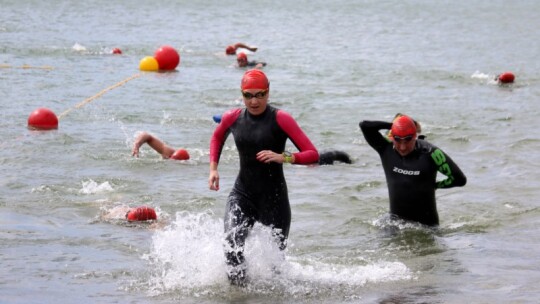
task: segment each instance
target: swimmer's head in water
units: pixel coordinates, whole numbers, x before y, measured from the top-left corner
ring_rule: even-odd
[[[228,46],[227,46],[226,50],[226,54],[230,55],[234,55],[236,51],[234,47],[235,46],[230,45]]]
[[[247,56],[246,54],[241,52],[237,54],[237,62],[240,67],[244,67],[248,65],[248,61]]]
[[[253,89],[258,89],[265,90],[269,88],[269,82],[265,74],[261,70],[257,69],[252,69],[245,72],[241,82],[241,88],[242,90]]]
[[[415,137],[417,131],[416,126],[413,119],[408,116],[404,115],[395,119],[393,123],[392,122],[391,134],[392,136],[405,137],[410,136]]]
[[[245,53],[241,52],[237,54],[237,60],[247,60],[247,55]]]
[[[190,158],[190,156],[188,152],[184,149],[179,149],[173,153],[170,158],[176,160],[189,160]]]
[[[129,221],[139,221],[156,220],[157,216],[155,211],[153,208],[146,206],[139,206],[139,207],[131,209],[126,215],[126,219]]]

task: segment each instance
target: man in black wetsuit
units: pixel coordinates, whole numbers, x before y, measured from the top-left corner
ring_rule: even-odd
[[[257,222],[270,227],[281,249],[285,249],[291,221],[291,213],[286,182],[283,171],[283,163],[300,164],[316,164],[319,159],[318,151],[301,129],[291,115],[284,111],[268,105],[269,93],[269,83],[267,77],[261,70],[253,69],[246,72],[242,78],[241,87],[245,108],[237,108],[224,113],[212,136],[210,144],[210,172],[208,182],[210,190],[219,190],[218,162],[226,139],[232,132],[240,160],[240,170],[228,199],[224,221],[226,242],[224,247],[228,268],[228,276],[231,284],[244,286],[246,278],[245,261],[243,253],[245,241],[251,228]],[[295,153],[284,152],[287,139],[290,139],[299,151]]]
[[[390,202],[390,214],[405,220],[415,221],[430,226],[438,226],[439,220],[436,205],[435,190],[441,188],[447,188],[463,186],[466,184],[466,178],[460,169],[447,154],[437,147],[422,139],[417,139],[417,131],[414,120],[405,115],[403,115],[395,119],[393,123],[380,121],[363,121],[359,124],[367,143],[379,153],[385,174],[388,187]],[[379,130],[391,130],[390,137],[386,139]],[[437,172],[444,174],[447,178],[437,182]]]

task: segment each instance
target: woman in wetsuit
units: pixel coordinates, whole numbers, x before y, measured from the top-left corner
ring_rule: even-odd
[[[241,87],[245,108],[232,109],[224,114],[211,139],[210,146],[210,171],[208,183],[211,190],[219,190],[219,176],[217,168],[223,146],[229,134],[233,134],[240,160],[240,170],[227,202],[224,224],[226,238],[225,251],[228,267],[228,276],[231,283],[241,286],[245,284],[246,277],[243,250],[248,233],[256,221],[271,228],[281,250],[285,249],[291,220],[291,214],[286,183],[283,171],[283,163],[302,164],[317,163],[319,156],[315,147],[289,114],[268,104],[269,94],[269,83],[267,77],[261,70],[253,69],[246,72],[242,78]],[[290,139],[299,151],[295,153],[284,152],[286,139]]]
[[[435,196],[435,190],[441,188],[447,188],[463,186],[466,184],[466,177],[460,169],[447,154],[437,147],[422,139],[417,139],[417,131],[414,121],[409,117],[404,115],[395,119],[393,123],[378,121],[363,121],[359,124],[367,143],[379,153],[385,174],[389,192],[390,204],[390,214],[406,220],[416,221],[429,226],[437,226],[439,222]],[[390,140],[381,134],[379,130],[391,130]],[[437,172],[444,174],[446,179],[436,182]]]

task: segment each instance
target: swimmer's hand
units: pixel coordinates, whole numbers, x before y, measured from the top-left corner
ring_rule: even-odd
[[[258,152],[256,156],[256,159],[261,162],[267,163],[274,162],[278,163],[282,163],[284,162],[284,158],[282,154],[281,153],[279,154],[274,152],[270,150],[263,150],[259,152]]]
[[[218,191],[219,189],[219,174],[217,170],[218,169],[212,170],[211,168],[208,180],[209,189],[211,190]]]
[[[132,151],[132,156],[133,156],[138,158],[139,156],[139,150],[140,146],[136,144],[134,144]]]

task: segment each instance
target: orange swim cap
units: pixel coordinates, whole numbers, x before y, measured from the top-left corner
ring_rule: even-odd
[[[140,206],[130,210],[126,215],[127,220],[130,221],[139,221],[156,220],[157,216],[154,209],[150,207],[146,206]]]
[[[190,158],[189,153],[184,149],[179,149],[173,153],[170,158],[176,160],[189,160]]]
[[[235,47],[231,45],[230,45],[228,46],[227,46],[226,50],[226,54],[229,55],[234,55],[236,51]]]
[[[411,136],[415,136],[416,134],[416,126],[413,119],[408,116],[404,115],[403,115],[394,120],[392,124],[391,132],[392,136],[395,135],[401,137]]]
[[[241,82],[241,88],[242,90],[251,89],[260,89],[264,90],[269,88],[269,82],[265,74],[261,70],[257,69],[252,69],[245,72]]]
[[[247,60],[247,55],[245,53],[241,52],[237,54],[237,60],[239,60],[243,59]]]

